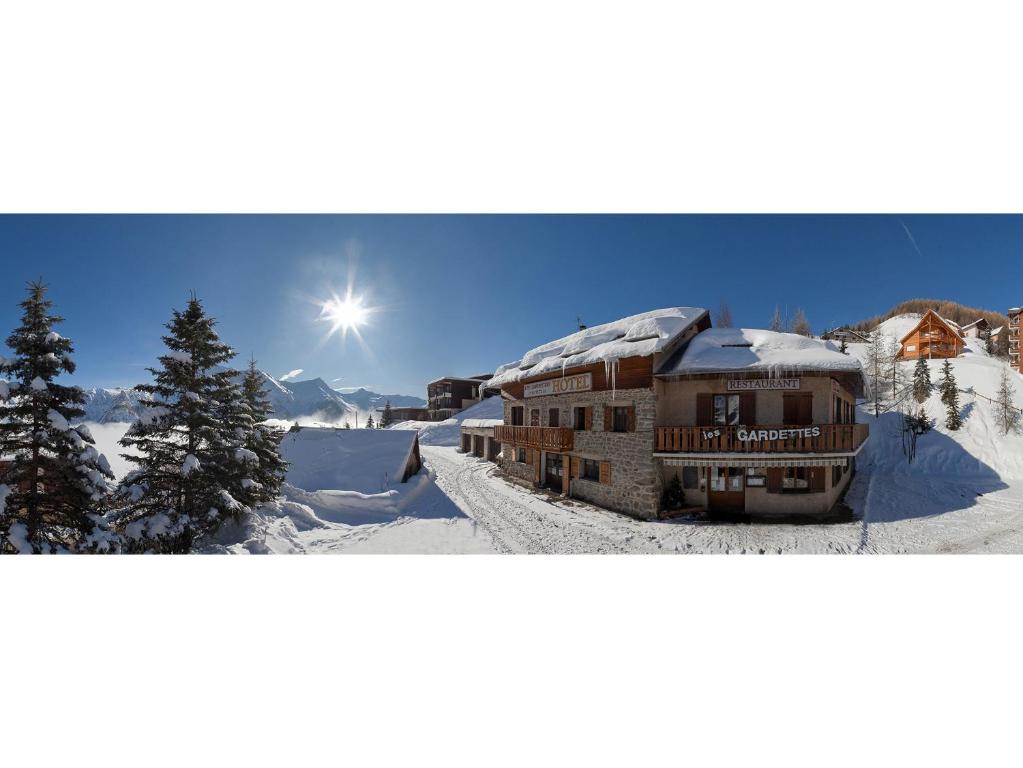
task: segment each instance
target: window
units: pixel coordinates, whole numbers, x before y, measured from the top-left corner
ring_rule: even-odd
[[[526,463],[526,449],[520,447],[516,448],[515,459],[518,463]]]
[[[629,408],[622,406],[614,406],[612,410],[612,431],[617,432],[627,432],[629,424]]]
[[[524,406],[513,406],[511,409],[511,425],[516,426],[524,426]]]
[[[810,486],[808,467],[786,467],[783,474],[782,486],[783,492],[809,492]]]
[[[697,489],[699,484],[699,468],[692,466],[684,466],[682,474],[682,484],[684,489]]]
[[[599,482],[600,477],[599,470],[599,463],[600,462],[588,459],[582,459],[581,475],[582,479],[597,482]]]
[[[843,473],[843,469],[840,465],[835,465],[832,469],[832,487],[836,487],[840,484]]]
[[[717,492],[742,492],[744,487],[744,478],[745,470],[740,467],[719,467],[715,466],[711,470],[710,490]]]
[[[556,408],[550,408],[548,415],[548,427],[560,427],[560,410]]]
[[[912,352],[916,351],[916,345],[907,345],[906,350],[908,352]]]
[[[738,425],[740,416],[740,399],[739,395],[715,395],[713,400],[714,418],[714,424],[722,426]]]
[[[574,428],[577,430],[586,430],[586,407],[574,407]]]
[[[536,408],[537,409],[531,409],[530,414],[530,426],[540,426],[540,409]]]

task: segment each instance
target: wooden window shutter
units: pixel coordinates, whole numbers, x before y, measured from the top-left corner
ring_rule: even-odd
[[[581,475],[582,459],[577,457],[568,457],[568,459],[571,463],[571,474],[573,478],[578,479],[582,476]]]
[[[609,462],[601,462],[599,470],[599,482],[602,484],[611,484],[611,466]]]
[[[533,463],[533,449],[526,449],[525,456],[526,460],[526,464],[531,466]]]
[[[612,409],[611,405],[605,405],[603,408],[603,429],[605,432],[609,432],[613,430]]]
[[[784,472],[783,468],[777,467],[779,468],[767,468],[767,493],[780,493],[782,489]]]
[[[825,472],[823,467],[811,467],[810,470],[811,474],[810,481],[811,490],[815,492],[825,492]]]
[[[808,425],[813,423],[812,408],[812,394],[802,395],[800,399],[800,411],[799,415],[801,420],[798,423],[802,425]]]
[[[697,426],[710,426],[714,424],[713,403],[713,395],[709,393],[699,393],[697,396],[697,403],[696,414]]]
[[[795,424],[798,417],[798,411],[797,396],[793,395],[783,395],[783,423],[787,425],[791,425]]]
[[[628,407],[628,422],[627,431],[632,432],[636,432],[636,409],[634,405]]]
[[[756,424],[756,393],[751,392],[740,394],[740,423],[749,426]]]
[[[593,410],[592,406],[589,406],[584,409],[585,411],[584,422],[585,420],[585,431],[592,431],[593,427]]]

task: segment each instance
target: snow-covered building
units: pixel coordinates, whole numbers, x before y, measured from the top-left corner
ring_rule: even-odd
[[[678,476],[687,506],[698,506],[716,512],[740,512],[769,515],[823,514],[831,510],[848,486],[854,472],[855,459],[868,437],[868,425],[856,423],[856,399],[863,396],[864,380],[860,362],[828,342],[795,334],[749,329],[714,329],[703,332],[656,371],[656,404],[655,453],[662,487]]]
[[[1019,307],[1008,309],[1009,322],[1008,333],[1008,349],[1010,364],[1013,368],[1023,373],[1023,358],[1021,358],[1020,341],[1020,318],[1023,313],[1023,308]]]
[[[427,384],[428,406],[431,420],[443,421],[477,403],[493,391],[488,392],[489,384],[492,374],[481,374],[481,375],[464,378],[449,376],[437,379]]]
[[[520,360],[499,369],[489,384],[500,388],[504,403],[504,424],[495,428],[495,437],[501,444],[500,464],[510,476],[618,511],[646,518],[657,518],[660,508],[660,478],[653,456],[657,399],[654,374],[658,368],[711,323],[707,309],[678,307],[652,311],[585,329],[530,350]]]
[[[960,327],[960,333],[963,338],[977,338],[984,339],[990,336],[991,332],[991,328],[989,323],[985,318],[981,318]]]
[[[483,458],[493,462],[497,461],[501,448],[495,433],[497,427],[503,425],[503,419],[465,419],[460,426],[460,452],[465,453],[470,453],[476,457]]]
[[[281,455],[290,465],[285,479],[289,485],[309,491],[340,489],[367,494],[380,493],[406,481],[419,472],[422,465],[417,431],[304,427],[294,427],[283,437],[280,448]]]
[[[931,359],[954,358],[961,354],[965,346],[965,341],[960,327],[952,321],[942,317],[932,310],[927,310],[919,321],[901,340],[900,358],[906,360],[922,358]]]
[[[687,508],[767,514],[825,514],[835,505],[852,477],[856,457],[867,438],[868,426],[855,423],[855,404],[865,385],[859,360],[841,353],[835,344],[794,334],[744,329],[712,329],[706,309],[674,308],[651,312],[585,330],[534,349],[517,362],[500,368],[493,381],[503,391],[505,420],[494,432],[502,446],[499,462],[510,476],[612,509],[649,519],[664,515],[663,491],[678,475]]]

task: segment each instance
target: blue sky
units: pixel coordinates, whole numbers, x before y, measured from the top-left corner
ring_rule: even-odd
[[[302,368],[301,379],[318,376],[338,387],[364,386],[381,392],[423,395],[427,381],[440,376],[477,374],[519,357],[526,349],[574,330],[577,315],[592,325],[650,309],[678,305],[715,307],[727,300],[736,325],[765,327],[777,303],[790,311],[801,305],[816,330],[876,314],[909,297],[945,298],[1000,311],[1023,302],[1023,216],[862,215],[748,216],[233,216],[10,216],[0,216],[0,251],[4,264],[0,292],[0,334],[16,325],[25,282],[41,275],[51,287],[51,297],[67,320],[61,331],[74,340],[79,369],[74,381],[84,386],[132,385],[148,379],[144,369],[161,353],[163,325],[194,289],[220,323],[221,336],[246,359],[250,353],[275,377]],[[357,339],[328,338],[316,303],[344,290],[352,273],[355,292],[376,310]]]

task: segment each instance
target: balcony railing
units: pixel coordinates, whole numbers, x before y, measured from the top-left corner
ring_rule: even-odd
[[[500,425],[495,428],[495,439],[499,442],[553,452],[563,452],[572,451],[574,444],[574,433],[572,429],[560,427],[544,427]]]
[[[804,453],[854,452],[866,441],[870,427],[866,424],[820,424],[803,426],[791,425],[758,425],[754,427],[718,426],[705,427],[687,426],[656,428],[656,450],[660,452],[701,453],[759,453],[763,452]]]

